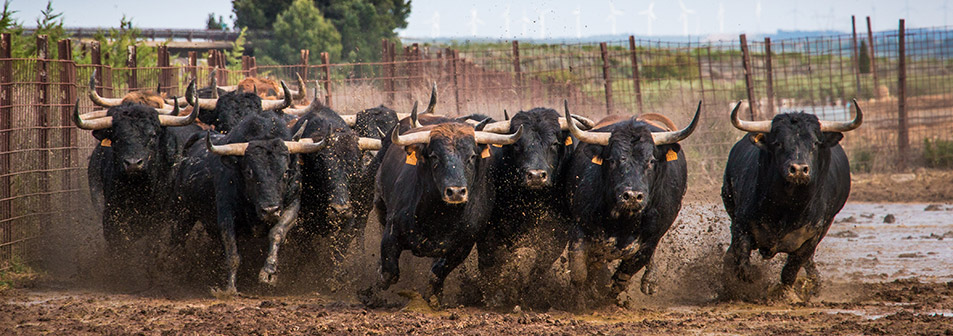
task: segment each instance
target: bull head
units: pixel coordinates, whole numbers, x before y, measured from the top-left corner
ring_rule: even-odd
[[[100,110],[81,115],[79,112],[79,100],[78,98],[74,106],[73,121],[75,125],[81,129],[88,130],[100,130],[112,127],[113,122],[113,118],[107,115],[108,110]],[[173,108],[173,115],[158,115],[159,122],[161,126],[185,126],[193,123],[197,117],[199,108],[197,106],[189,115],[183,116],[177,116],[179,109],[177,103]]]
[[[685,128],[678,131],[656,132],[652,132],[653,142],[657,145],[673,144],[685,139],[693,133],[699,120],[701,105],[700,101],[693,118],[689,125]],[[569,129],[573,136],[577,137],[582,142],[604,146],[609,144],[611,133],[607,132],[584,131],[578,128],[575,123],[567,123]],[[566,120],[573,118],[568,109],[568,101],[564,101],[565,117]]]

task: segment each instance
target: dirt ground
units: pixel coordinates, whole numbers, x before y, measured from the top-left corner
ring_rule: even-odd
[[[201,243],[192,240],[184,253],[194,262],[189,270],[158,276],[148,274],[132,255],[120,266],[102,253],[101,234],[94,223],[50,238],[49,244],[58,247],[44,264],[46,275],[25,287],[0,292],[0,334],[136,334],[155,335],[178,334],[446,334],[688,334],[953,334],[953,225],[953,172],[921,171],[911,175],[855,175],[851,199],[817,249],[816,260],[823,279],[819,295],[805,303],[777,303],[765,299],[778,278],[783,256],[764,261],[755,253],[751,258],[762,278],[733,299],[725,299],[725,278],[721,271],[721,258],[729,243],[728,221],[714,187],[686,201],[677,221],[663,239],[654,258],[659,293],[649,297],[638,291],[638,273],[625,294],[625,308],[610,303],[594,304],[580,311],[567,304],[569,297],[558,289],[569,282],[564,258],[551,268],[553,280],[526,292],[517,306],[489,310],[466,296],[476,270],[474,256],[449,277],[443,302],[447,308],[434,311],[405,295],[425,285],[430,261],[404,254],[401,259],[401,281],[387,293],[393,308],[367,309],[357,301],[354,291],[376,279],[379,224],[369,222],[363,241],[354,244],[345,263],[339,266],[350,281],[332,286],[326,280],[333,276],[330,267],[311,262],[295,279],[287,270],[295,267],[282,263],[279,279],[289,279],[274,289],[239,283],[243,296],[217,299],[208,290],[221,284],[221,275],[215,253],[201,248]],[[522,249],[519,260],[532,259],[532,250]],[[517,265],[511,276],[519,277],[525,271]],[[283,256],[294,258],[293,250]]]

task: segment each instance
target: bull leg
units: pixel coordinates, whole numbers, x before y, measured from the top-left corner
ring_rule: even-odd
[[[640,290],[647,295],[651,295],[655,293],[655,284],[650,282],[653,269],[651,264],[651,260],[657,245],[659,237],[654,240],[641,245],[637,251],[631,257],[623,259],[613,276],[612,295],[616,296],[625,291],[628,286],[628,282],[635,273],[644,268],[646,269],[641,280]]]
[[[472,243],[451,251],[447,256],[437,259],[433,264],[431,270],[431,277],[427,289],[422,296],[427,299],[429,304],[434,308],[439,307],[439,297],[442,293],[446,277],[466,259],[472,249]]]
[[[502,306],[505,296],[502,275],[503,266],[506,262],[508,255],[506,248],[492,233],[488,233],[486,238],[480,241],[477,246],[478,256],[478,265],[484,286],[484,300],[487,305],[491,307],[497,307]]]
[[[272,286],[276,284],[277,278],[276,274],[278,252],[281,244],[284,240],[297,221],[297,216],[300,209],[300,199],[298,199],[284,210],[277,224],[273,226],[269,233],[269,249],[265,264],[262,268],[259,274],[259,281]]]
[[[220,220],[220,235],[224,249],[224,258],[226,262],[227,272],[228,271],[226,285],[224,292],[225,295],[232,295],[237,294],[237,289],[236,285],[238,269],[240,264],[240,257],[237,245],[234,223],[231,218]]]
[[[588,241],[581,237],[576,237],[570,242],[569,249],[569,268],[572,285],[578,289],[582,288],[586,284],[588,276]]]
[[[749,283],[754,281],[750,269],[750,253],[753,248],[751,235],[736,228],[737,223],[732,223],[732,234],[731,243],[724,258],[724,268],[730,276],[737,278]]]
[[[805,243],[797,250],[793,253],[789,254],[786,262],[781,271],[781,282],[778,294],[785,300],[794,302],[798,301],[797,295],[794,290],[794,286],[800,269],[804,267],[808,274],[809,282],[812,275],[817,278],[818,274],[815,263],[813,261],[813,255],[819,239],[812,239]]]
[[[381,250],[380,279],[377,283],[359,291],[358,295],[361,301],[366,305],[372,307],[378,307],[384,305],[385,301],[379,296],[382,291],[386,290],[399,280],[399,258],[403,249],[390,229],[392,228],[393,223],[386,224],[382,233],[380,252]]]
[[[112,213],[107,206],[103,214],[103,235],[108,247],[108,251],[112,257],[121,257],[126,251],[126,241],[125,236],[122,231],[122,225],[115,214]]]

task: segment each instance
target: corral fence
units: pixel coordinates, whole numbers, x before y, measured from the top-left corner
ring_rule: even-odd
[[[158,89],[167,95],[182,95],[189,80],[196,78],[201,86],[209,85],[213,73],[219,85],[235,84],[245,76],[265,76],[293,83],[297,72],[312,86],[320,83],[319,97],[343,115],[382,104],[407,113],[415,101],[427,101],[432,83],[438,85],[438,113],[453,115],[481,113],[500,119],[505,108],[512,113],[541,105],[561,109],[564,98],[573,112],[597,119],[609,113],[662,113],[681,126],[688,122],[698,101],[702,101],[703,117],[699,130],[685,142],[693,182],[717,184],[730,146],[744,134],[732,128],[727,120],[732,104],[743,100],[744,118],[765,119],[782,112],[805,111],[829,120],[846,120],[852,116],[851,99],[855,97],[865,112],[864,126],[846,136],[842,142],[856,171],[896,171],[922,166],[953,166],[953,30],[938,28],[905,30],[902,19],[897,31],[870,33],[869,20],[867,32],[821,37],[751,40],[742,34],[737,41],[668,42],[633,38],[599,43],[549,44],[467,44],[446,48],[414,43],[402,47],[383,40],[381,62],[331,64],[326,53],[321,54],[321,64],[308,64],[309,52],[303,49],[299,65],[258,66],[254,57],[243,57],[240,70],[226,70],[223,52],[211,49],[204,61],[194,51],[173,59],[166,48],[158,48],[158,65],[137,65],[133,56],[123,68],[101,65],[99,47],[94,41],[83,51],[91,53],[92,65],[73,62],[71,40],[47,41],[45,36],[36,36],[38,56],[27,59],[12,59],[9,33],[0,35],[0,271],[19,261],[38,258],[30,249],[37,246],[52,221],[77,221],[73,210],[88,207],[85,172],[88,155],[97,142],[88,132],[76,129],[70,121],[76,100],[82,113],[95,109],[86,96],[89,77],[96,71],[100,95],[117,98],[130,91]],[[47,55],[48,43],[58,43],[58,55]],[[96,225],[85,221],[74,225]]]

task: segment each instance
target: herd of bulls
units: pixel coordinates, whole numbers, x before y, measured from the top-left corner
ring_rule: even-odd
[[[235,87],[188,87],[184,101],[146,92],[132,92],[122,99],[100,98],[91,77],[89,96],[94,103],[109,109],[80,114],[76,107],[73,122],[100,141],[90,157],[88,176],[94,206],[102,212],[102,228],[110,253],[123,256],[133,242],[169,228],[168,251],[180,250],[197,222],[224,250],[225,293],[236,293],[241,259],[262,261],[258,281],[275,285],[280,248],[290,234],[306,246],[330,239],[340,252],[361,234],[373,208],[383,229],[380,245],[380,280],[358,292],[361,300],[370,306],[381,303],[381,293],[399,280],[399,257],[404,250],[434,260],[423,298],[437,306],[446,277],[477,247],[479,269],[485,279],[484,298],[489,305],[511,296],[515,286],[500,280],[501,269],[528,238],[536,256],[527,284],[543,278],[566,249],[573,287],[583,292],[601,288],[612,299],[627,289],[631,277],[644,268],[640,289],[645,294],[655,293],[651,259],[659,242],[678,216],[687,183],[686,152],[679,143],[696,131],[701,111],[700,102],[689,125],[679,130],[668,118],[654,113],[633,117],[614,115],[597,122],[570,113],[568,102],[561,113],[549,108],[534,108],[497,121],[480,114],[454,118],[436,114],[436,85],[425,113],[399,114],[383,105],[351,115],[340,115],[315,98],[306,108],[292,108],[292,101],[303,99],[305,87],[299,76],[299,91],[250,77]],[[805,113],[781,113],[769,121],[740,121],[737,105],[729,120],[737,128],[748,133],[730,151],[721,195],[731,220],[731,242],[724,264],[733,276],[750,282],[749,255],[755,248],[766,258],[781,252],[789,254],[781,275],[780,295],[794,295],[793,283],[802,267],[815,282],[819,274],[813,262],[815,248],[846,201],[850,187],[849,164],[838,140],[862,123],[862,112],[855,102],[856,118],[847,122],[824,121]],[[594,274],[619,261],[609,284],[602,284]]]

